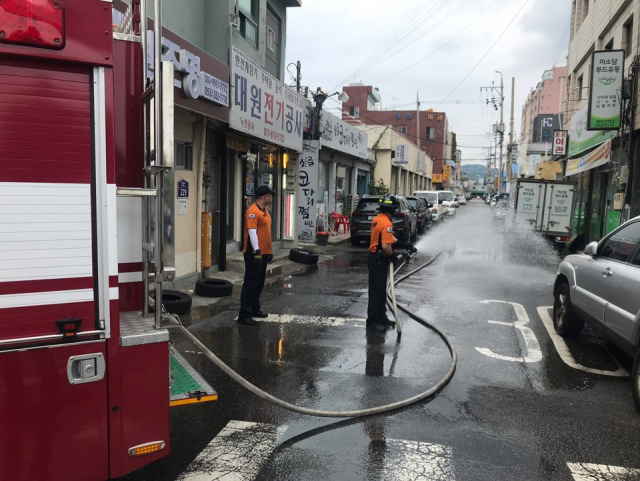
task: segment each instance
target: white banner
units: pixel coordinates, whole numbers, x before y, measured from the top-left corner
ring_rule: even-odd
[[[368,134],[353,126],[352,126],[326,111],[321,111],[321,145],[349,154],[362,159],[367,159],[368,155]]]
[[[303,146],[303,151],[299,158],[298,212],[298,241],[305,243],[314,243],[316,231],[317,211],[316,195],[318,186],[319,154],[319,141],[305,140]]]
[[[591,67],[591,77],[589,103],[588,130],[616,130],[620,129],[621,113],[621,106],[619,100],[622,89],[624,74],[624,50],[606,50],[593,52]]]
[[[408,145],[402,144],[396,146],[395,150],[395,154],[394,165],[406,167],[409,161],[409,150]]]
[[[241,131],[274,144],[293,149],[299,152],[302,151],[302,138],[305,110],[305,105],[303,97],[299,95],[259,66],[234,47],[232,51],[231,73],[232,91],[229,123],[231,128]]]

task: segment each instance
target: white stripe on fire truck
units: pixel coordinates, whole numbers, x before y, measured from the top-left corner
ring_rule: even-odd
[[[34,306],[50,305],[74,303],[85,302],[90,302],[94,300],[94,294],[93,289],[76,289],[78,290],[57,291],[33,293],[12,294],[6,295],[0,295],[0,309],[7,308],[29,307]]]
[[[124,272],[118,274],[118,279],[119,283],[127,283],[142,282],[142,272]]]

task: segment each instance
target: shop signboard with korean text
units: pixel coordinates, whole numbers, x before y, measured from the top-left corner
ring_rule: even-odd
[[[298,195],[298,241],[302,243],[314,243],[317,224],[317,205],[316,200],[318,184],[319,158],[319,141],[305,140],[303,146],[303,151],[299,158]]]
[[[162,60],[173,64],[175,73],[174,82],[176,105],[226,122],[228,118],[229,96],[229,86],[227,82],[230,68],[221,61],[183,39],[167,29],[163,27],[162,46]],[[154,78],[154,63],[155,41],[154,31],[150,29],[147,33],[148,48],[147,53],[147,78]]]
[[[567,152],[567,148],[568,132],[564,130],[554,130],[553,154],[555,156],[564,156]]]
[[[230,103],[230,127],[271,143],[298,151],[302,151],[303,128],[305,115],[305,102],[301,96],[271,75],[237,49],[233,47],[231,62],[231,83],[232,89]]]
[[[585,156],[574,159],[569,159],[567,162],[565,176],[568,177],[600,166],[606,164],[611,161],[611,142],[610,140]]]
[[[409,152],[408,145],[401,144],[396,146],[395,151],[395,155],[394,164],[398,166],[405,167],[408,165],[409,158],[408,157]]]
[[[350,125],[328,112],[322,110],[321,115],[321,143],[322,147],[326,147],[355,156],[361,159],[367,159],[368,153],[368,135],[364,132],[354,126]]]
[[[446,182],[450,182],[451,180],[451,166],[447,165],[444,165],[443,170],[443,181]]]
[[[619,130],[621,121],[621,109],[620,98],[623,85],[624,73],[624,50],[593,51],[591,66],[591,79],[589,92],[588,130]]]
[[[438,184],[442,183],[443,181],[443,175],[441,174],[433,174],[432,181],[433,183]]]
[[[586,105],[572,115],[570,123],[569,146],[569,157],[573,157],[593,147],[601,144],[615,137],[615,131],[591,131],[587,130],[588,111],[588,105]]]

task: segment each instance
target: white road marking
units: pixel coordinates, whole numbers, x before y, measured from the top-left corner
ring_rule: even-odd
[[[277,428],[271,425],[258,423],[237,421],[230,421],[193,461],[177,479],[179,481],[251,481],[255,479],[274,449],[279,437],[287,427]]]
[[[567,463],[573,477],[574,481],[619,481],[637,479],[640,477],[640,469],[623,468],[623,467],[583,463]]]
[[[284,324],[310,324],[314,325],[335,327],[336,326],[359,327],[366,327],[366,319],[362,318],[344,318],[336,317],[314,316],[299,315],[277,314],[269,314],[267,318],[261,319],[256,319],[260,322],[266,322]]]
[[[413,481],[450,480],[455,480],[455,474],[453,462],[453,451],[451,447],[423,442],[393,439],[386,439],[387,454],[384,463],[384,469],[380,479],[387,481],[399,481],[409,480]]]
[[[539,362],[542,358],[542,353],[537,338],[531,329],[526,326],[530,321],[525,308],[520,304],[513,302],[498,300],[482,300],[481,304],[499,303],[511,305],[514,308],[518,321],[513,323],[500,321],[496,321],[488,320],[490,324],[505,326],[512,326],[521,332],[524,341],[527,348],[527,355],[523,357],[513,357],[497,354],[489,349],[476,347],[477,351],[484,355],[497,359],[514,362],[529,363]]]
[[[537,308],[538,313],[558,353],[564,362],[569,366],[575,369],[590,373],[618,377],[629,377],[628,372],[612,357],[613,360],[618,364],[619,368],[617,371],[593,369],[582,365],[576,362],[563,338],[555,332],[553,321],[548,311],[553,307],[547,306]]]

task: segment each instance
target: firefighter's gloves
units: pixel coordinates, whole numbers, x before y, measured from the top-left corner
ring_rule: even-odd
[[[263,261],[263,257],[259,249],[254,252],[254,261],[253,265],[258,268],[262,266]]]
[[[394,253],[391,258],[392,261],[395,267],[397,267],[404,262],[408,261],[406,254],[404,253]]]
[[[408,247],[407,251],[410,255],[414,255],[417,254],[418,251],[416,247],[413,246],[409,248]]]

